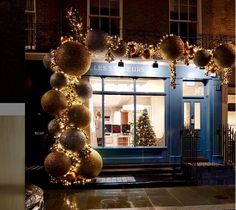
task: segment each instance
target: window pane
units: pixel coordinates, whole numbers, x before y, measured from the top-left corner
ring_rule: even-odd
[[[112,18],[110,19],[111,29],[110,34],[113,35],[119,35],[120,34],[119,27],[120,29],[119,24],[120,20],[117,18]]]
[[[184,81],[183,84],[183,96],[204,96],[204,86],[203,82],[191,81]]]
[[[188,20],[188,6],[180,6],[180,19],[183,20]]]
[[[190,6],[189,9],[189,20],[196,20],[197,22],[197,7],[195,6]]]
[[[97,17],[90,17],[90,28],[95,29],[100,29],[99,24],[99,18]]]
[[[102,96],[100,95],[96,95],[94,94],[92,98],[89,101],[89,106],[90,112],[92,116],[91,117],[90,132],[90,144],[94,147],[99,146],[103,146],[102,141]]]
[[[109,0],[100,0],[100,15],[109,15]]]
[[[105,95],[105,103],[104,107],[105,111],[105,146],[133,146],[133,137],[134,107],[134,97],[132,96],[114,95]]]
[[[179,14],[178,4],[172,4],[174,5],[170,5],[170,7],[171,19],[175,19],[178,20],[178,12]]]
[[[190,126],[190,103],[188,102],[184,102],[184,128],[189,128]]]
[[[189,0],[189,5],[197,6],[197,0]]]
[[[35,9],[34,0],[26,0],[26,10],[30,11],[34,11]]]
[[[165,144],[165,137],[164,133],[165,123],[165,117],[164,119],[165,114],[164,101],[165,97],[163,96],[137,96],[136,101],[136,145],[139,146],[164,146]]]
[[[179,31],[178,27],[179,23],[177,22],[170,22],[170,33],[177,35],[179,35]]]
[[[200,122],[201,118],[200,115],[201,111],[200,113],[201,108],[200,103],[194,103],[194,129],[201,129]]]
[[[93,91],[102,91],[102,79],[99,77],[89,77],[89,80],[92,87]]]
[[[188,27],[187,29],[187,23],[181,23],[183,22],[179,23],[180,29],[180,34],[178,34],[182,37],[180,38],[183,38],[184,41],[186,41],[188,37],[188,31],[187,33],[188,29],[187,31]]]
[[[164,80],[160,79],[137,79],[136,84],[136,92],[164,92]]]
[[[110,0],[110,16],[119,16],[119,0]]]
[[[99,15],[99,0],[90,0],[90,14],[97,15]]]
[[[133,79],[127,78],[111,78],[107,77],[109,78],[105,78],[104,83],[105,84],[104,89],[106,91],[125,92],[132,92],[134,91],[133,86]]]
[[[196,43],[197,33],[197,23],[188,23],[189,36],[189,40],[190,44]]]
[[[110,34],[110,33],[109,18],[101,18],[101,28],[99,28],[105,32]]]

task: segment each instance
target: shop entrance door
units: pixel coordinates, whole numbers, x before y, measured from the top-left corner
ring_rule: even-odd
[[[196,145],[197,149],[197,157],[201,157],[206,158],[206,110],[205,112],[206,107],[205,105],[204,98],[184,98],[183,103],[183,109],[184,129],[190,129],[194,131],[196,140],[197,141]]]

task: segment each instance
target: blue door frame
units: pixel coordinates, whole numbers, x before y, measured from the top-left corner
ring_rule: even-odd
[[[206,122],[204,133],[206,140],[204,144],[200,147],[204,147],[204,154],[208,160],[213,160],[219,158],[219,148],[217,136],[217,130],[221,120],[221,91],[219,87],[220,82],[218,78],[213,78],[206,76],[202,70],[193,66],[177,66],[176,89],[170,89],[169,65],[159,65],[158,69],[152,68],[152,65],[139,63],[129,64],[125,63],[124,68],[117,67],[117,63],[93,62],[89,70],[86,75],[90,76],[107,77],[105,76],[116,77],[149,78],[161,78],[165,79],[165,92],[166,96],[165,101],[165,139],[166,145],[162,147],[115,147],[111,148],[107,147],[100,147],[94,148],[102,155],[105,164],[144,163],[159,163],[168,162],[177,164],[181,162],[181,131],[183,128],[183,112],[181,111],[183,106],[182,85],[183,78],[185,79],[191,77],[190,79],[205,80],[206,82],[205,107],[206,113],[202,114],[202,118],[206,117],[205,124]]]

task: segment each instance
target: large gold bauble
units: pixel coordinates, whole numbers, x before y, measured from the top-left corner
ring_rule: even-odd
[[[50,85],[54,88],[60,89],[66,86],[67,84],[67,79],[65,75],[62,73],[58,72],[53,74],[52,74],[50,78]]]
[[[221,44],[214,50],[213,55],[213,59],[217,66],[221,68],[227,68],[232,67],[235,62],[235,46],[232,44]]]
[[[68,116],[69,122],[73,124],[78,127],[83,128],[87,127],[89,124],[91,120],[91,115],[88,108],[86,106],[82,105],[74,105],[69,109],[68,114]]]
[[[54,119],[52,120],[48,123],[48,131],[51,136],[56,136],[60,131],[61,130],[60,125],[58,121],[59,120]]]
[[[66,175],[66,180],[70,182],[72,182],[76,181],[77,177],[75,173],[76,172],[71,172],[67,174]]]
[[[87,34],[86,40],[86,44],[88,48],[91,52],[98,53],[105,52],[103,51],[107,50],[107,40],[108,34],[103,31],[95,29],[94,31],[94,29],[90,31]]]
[[[91,84],[87,81],[80,81],[78,85],[75,86],[75,90],[78,96],[84,100],[85,101],[91,98],[93,93],[93,90]]]
[[[91,152],[88,158],[86,158],[82,157],[81,160],[80,166],[78,171],[79,175],[80,175],[85,178],[90,179],[95,177],[98,176],[101,171],[103,166],[103,162],[102,158],[99,153],[95,150],[91,148]]]
[[[56,50],[55,55],[55,61],[58,66],[66,73],[70,75],[76,76],[80,76],[86,73],[90,67],[91,63],[91,55],[87,49],[81,44],[77,42],[68,41],[63,44]]]
[[[52,71],[51,64],[52,57],[51,53],[48,53],[44,55],[43,60],[43,64],[46,69]]]
[[[86,137],[84,133],[76,129],[70,128],[72,129],[68,129],[61,134],[60,139],[60,143],[67,149],[71,150],[75,152],[78,152],[83,149],[86,143]]]
[[[170,60],[168,61],[173,61],[178,59],[183,55],[184,51],[184,43],[180,37],[173,35],[175,36],[169,36],[164,39],[161,43],[160,48],[160,53],[163,59]]]
[[[67,108],[67,102],[66,98],[60,91],[54,90],[49,90],[42,96],[41,101],[41,105],[44,111],[48,113],[49,114],[56,116],[60,114]]]
[[[141,57],[143,60],[147,60],[151,58],[151,53],[149,49],[146,49],[142,52]]]
[[[69,170],[71,166],[71,162],[70,158],[63,153],[61,152],[52,152],[48,154],[44,161],[44,166],[46,171],[52,176],[56,177],[60,177],[66,174]]]
[[[195,54],[193,61],[195,65],[199,67],[203,67],[207,65],[210,61],[211,60],[211,56],[209,52],[207,50],[203,49],[202,50],[198,50]]]
[[[127,47],[127,43],[124,41],[122,39],[117,47],[117,49],[113,50],[112,48],[112,54],[113,54],[117,57],[119,58],[124,56],[126,53]]]

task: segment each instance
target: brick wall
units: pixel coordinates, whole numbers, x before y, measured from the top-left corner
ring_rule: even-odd
[[[235,0],[223,0],[225,1],[217,0],[202,0],[202,33],[205,34],[230,35],[229,36],[235,35]]]
[[[160,0],[156,1],[148,0],[145,1],[141,0],[123,0],[123,20],[124,40],[129,41],[133,40],[136,41],[150,43],[154,43],[159,39],[160,35],[168,33],[169,29],[169,23],[168,25],[169,17],[169,4],[167,0]]]

